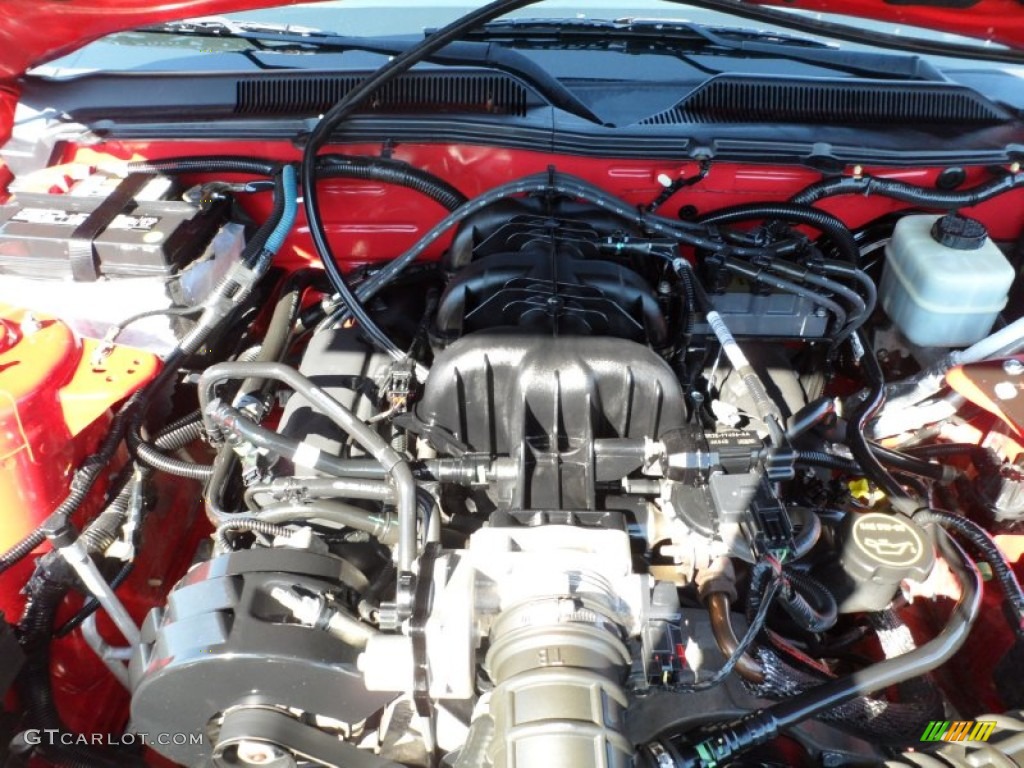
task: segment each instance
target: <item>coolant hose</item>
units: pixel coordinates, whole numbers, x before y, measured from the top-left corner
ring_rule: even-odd
[[[941,632],[930,641],[900,656],[884,660],[844,677],[828,681],[817,687],[745,716],[733,724],[724,726],[694,745],[675,745],[662,740],[646,749],[651,764],[658,765],[656,755],[672,755],[669,763],[677,768],[707,768],[728,763],[733,757],[773,739],[781,732],[847,702],[922,675],[948,662],[962,646],[973,626],[981,606],[981,580],[976,566],[948,534],[938,537],[945,559],[961,586],[960,597]],[[674,735],[666,734],[669,741],[674,740]]]
[[[933,523],[958,534],[972,545],[980,554],[982,560],[988,564],[1000,585],[1007,603],[1015,620],[1012,629],[1019,638],[1024,638],[1024,590],[1013,569],[993,538],[982,526],[970,519],[948,511],[931,508],[919,510],[913,517],[915,522],[926,524]]]
[[[433,200],[450,212],[456,209],[468,201],[466,197],[452,185],[440,178],[419,168],[398,161],[379,158],[360,156],[327,155],[320,158],[317,169],[317,176],[322,179],[335,177],[370,180],[406,187],[418,192]]]
[[[395,489],[397,514],[399,524],[398,565],[401,572],[410,571],[416,552],[417,493],[415,479],[408,462],[375,431],[344,406],[307,378],[291,367],[278,363],[221,363],[210,367],[200,376],[199,393],[201,410],[207,414],[217,386],[222,380],[255,377],[277,380],[290,387],[352,437],[362,448],[382,465],[390,476]]]
[[[940,210],[951,210],[978,205],[1005,192],[1024,186],[1024,173],[1013,173],[962,191],[949,191],[922,187],[895,180],[865,176],[823,180],[806,188],[791,198],[790,204],[809,205],[826,198],[840,195],[855,194],[864,196],[879,195],[915,205]]]
[[[285,458],[299,466],[339,477],[349,477],[349,460],[343,459],[318,449],[310,443],[291,438],[260,426],[233,407],[221,403],[208,412],[209,421],[218,428],[259,448]]]

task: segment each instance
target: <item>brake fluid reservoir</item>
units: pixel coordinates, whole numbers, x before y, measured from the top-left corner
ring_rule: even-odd
[[[889,317],[908,340],[920,346],[939,347],[960,347],[972,344],[988,334],[998,314],[1005,305],[1015,274],[1007,259],[992,241],[981,223],[955,212],[942,217],[931,215],[909,215],[898,221],[886,251],[887,257],[880,289],[880,300]]]

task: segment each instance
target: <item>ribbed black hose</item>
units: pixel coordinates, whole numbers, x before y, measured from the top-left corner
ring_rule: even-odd
[[[198,411],[194,411],[176,422],[160,430],[154,438],[153,445],[157,448],[163,450],[177,450],[203,437],[203,427],[201,415]]]
[[[422,169],[398,161],[381,158],[328,155],[320,158],[317,169],[317,177],[322,178],[337,177],[370,180],[405,187],[418,192],[433,200],[449,211],[454,211],[468,200],[460,191],[446,181]]]
[[[828,197],[850,194],[884,196],[922,207],[943,210],[951,210],[978,205],[1010,190],[1024,186],[1024,173],[1014,173],[963,191],[950,191],[926,188],[898,181],[867,176],[857,177],[846,177],[821,181],[804,189],[789,201],[794,204],[809,205]]]
[[[213,156],[167,158],[158,160],[134,161],[128,164],[128,172],[152,172],[173,175],[199,173],[237,173],[270,177],[278,173],[281,164],[256,158],[237,156],[211,155]]]
[[[793,223],[809,225],[824,234],[836,247],[843,258],[852,265],[859,264],[859,250],[852,234],[847,226],[838,218],[826,212],[795,202],[788,203],[761,203],[745,204],[717,210],[699,218],[698,222],[706,224],[728,224],[755,219],[784,220]]]
[[[210,479],[213,472],[212,466],[178,459],[165,455],[159,449],[141,440],[132,446],[138,460],[155,470],[183,478],[204,482]]]
[[[797,464],[824,468],[854,474],[863,474],[859,464],[855,461],[821,451],[809,451],[801,450],[796,452],[795,460]]]
[[[802,629],[812,633],[820,633],[832,628],[838,620],[838,608],[835,597],[821,584],[813,578],[795,570],[787,570],[785,574],[789,586],[781,591],[779,597],[781,606]]]
[[[1015,620],[1010,626],[1018,637],[1024,638],[1024,591],[1011,566],[992,537],[982,526],[970,519],[948,511],[929,508],[918,511],[912,518],[919,523],[933,523],[955,532],[970,543],[981,556],[982,560],[987,563],[998,581]]]

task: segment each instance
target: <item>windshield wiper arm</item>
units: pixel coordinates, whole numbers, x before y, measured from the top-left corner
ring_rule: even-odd
[[[668,50],[692,52],[697,47],[709,47],[725,51],[791,60],[843,71],[856,75],[887,79],[893,78],[945,82],[946,78],[929,62],[916,56],[855,51],[845,51],[817,40],[737,28],[713,27],[682,21],[644,20],[595,20],[504,19],[492,22],[468,36],[477,39],[567,42],[580,39],[638,41]]]
[[[328,51],[361,51],[392,56],[400,54],[417,44],[417,40],[375,37],[355,37],[283,25],[268,25],[252,22],[232,22],[219,19],[201,22],[175,22],[140,28],[136,31],[163,34],[239,39],[251,42],[259,48],[265,42],[306,46]],[[476,42],[455,42],[429,57],[429,61],[445,65],[480,66],[500,70],[521,78],[534,87],[554,106],[591,122],[607,124],[563,84],[537,63],[515,50],[498,45]]]

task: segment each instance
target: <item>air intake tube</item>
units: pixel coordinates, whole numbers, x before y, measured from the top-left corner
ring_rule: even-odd
[[[540,598],[503,611],[491,630],[491,644],[485,665],[496,686],[490,699],[490,716],[493,720],[493,738],[488,749],[492,768],[533,768],[537,766],[572,766],[576,768],[631,768],[635,749],[623,733],[623,716],[628,702],[620,683],[630,663],[630,654],[622,639],[622,629],[600,604],[576,597]]]

